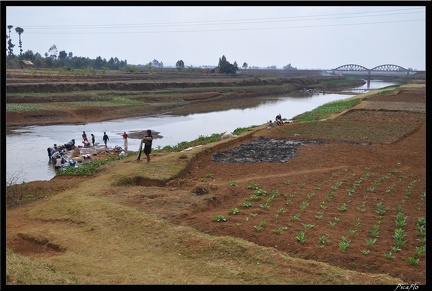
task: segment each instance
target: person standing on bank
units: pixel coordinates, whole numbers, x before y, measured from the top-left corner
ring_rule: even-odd
[[[145,154],[147,158],[147,162],[150,162],[150,155],[152,146],[152,142],[153,138],[151,130],[147,130],[147,132],[146,136],[144,136],[143,140],[142,140],[144,144],[144,154]]]
[[[95,138],[94,134],[91,134],[92,145],[94,146],[95,142]]]
[[[83,144],[85,142],[88,142],[87,136],[85,132],[86,131],[83,131],[82,136],[83,140]]]
[[[105,146],[106,149],[107,147],[107,142],[109,139],[108,134],[107,136],[106,132],[104,132],[103,139]]]
[[[122,135],[124,142],[124,148],[126,152],[128,148],[128,135],[125,131],[123,135]]]

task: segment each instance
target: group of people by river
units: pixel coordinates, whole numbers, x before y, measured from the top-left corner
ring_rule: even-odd
[[[282,118],[281,114],[279,113],[280,114],[276,115],[274,123],[271,119],[269,122],[269,124],[268,128],[273,128],[274,126],[274,124],[281,126],[283,126],[285,122],[293,122],[291,121],[284,121]]]
[[[96,156],[98,153],[99,143],[96,143],[94,134],[91,134],[91,141],[88,140],[86,132],[82,131],[82,145],[75,145],[75,139],[72,139],[68,142],[62,145],[53,144],[55,145],[52,147],[48,147],[47,150],[50,163],[54,164],[55,169],[63,169],[68,166],[77,167],[77,161],[90,160],[92,156]],[[151,129],[147,131],[141,142],[145,145],[143,151],[149,163],[153,138]],[[125,151],[128,151],[128,140],[129,136],[125,131],[122,135],[124,145],[124,149],[117,145],[114,148],[115,152],[121,151],[120,155],[126,155]],[[105,131],[101,139],[103,140],[105,152],[108,148],[109,136]],[[83,154],[82,149],[89,149],[91,154]],[[79,159],[75,159],[72,157],[79,157]],[[140,160],[140,154],[137,159]],[[138,151],[141,152],[142,148]]]

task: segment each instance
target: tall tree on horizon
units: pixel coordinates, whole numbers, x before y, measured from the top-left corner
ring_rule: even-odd
[[[14,27],[11,25],[6,26],[8,27],[9,32],[8,39],[9,37],[8,44],[8,52],[9,50],[8,54],[9,56],[13,56],[13,47],[16,45],[12,44],[12,41],[10,37],[11,29]]]
[[[19,42],[20,52],[20,56],[22,56],[23,48],[22,50],[22,46],[21,35],[24,31],[25,30],[20,27],[16,27],[15,30],[18,33],[19,37]]]

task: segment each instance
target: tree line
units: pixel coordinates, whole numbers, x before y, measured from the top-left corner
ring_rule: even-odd
[[[87,68],[116,70],[125,69],[129,71],[135,71],[136,67],[127,65],[127,60],[121,60],[116,57],[112,57],[107,61],[106,59],[99,56],[95,59],[91,59],[87,57],[81,57],[73,56],[72,52],[67,53],[65,50],[59,52],[55,44],[50,47],[43,57],[39,52],[34,53],[31,49],[23,53],[23,49],[21,36],[24,32],[24,29],[16,26],[15,31],[18,35],[19,39],[19,46],[20,52],[18,56],[14,54],[13,49],[15,46],[10,35],[13,26],[8,24],[8,34],[6,35],[8,45],[6,61],[6,67],[19,67],[21,60],[31,61],[35,67],[42,68],[62,68],[67,70]],[[232,65],[226,58],[224,54],[219,60],[217,69],[219,73],[232,74],[236,74],[240,69],[235,61]],[[163,68],[163,63],[156,60],[154,60],[143,66],[150,69],[155,68]],[[176,64],[177,71],[182,71],[185,67],[183,60],[179,60]],[[283,68],[289,70],[296,69],[289,64]],[[242,66],[244,70],[248,68],[248,65],[245,61]]]

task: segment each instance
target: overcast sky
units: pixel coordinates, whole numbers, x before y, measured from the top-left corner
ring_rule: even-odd
[[[191,6],[141,6],[144,2],[137,2],[136,6],[54,6],[56,2],[43,2],[46,6],[6,6],[6,25],[13,25],[10,35],[14,45],[14,54],[19,55],[18,36],[14,28],[21,27],[24,31],[21,36],[23,52],[30,50],[43,56],[53,44],[60,51],[72,52],[73,56],[95,58],[99,56],[108,61],[113,56],[131,65],[146,64],[156,59],[166,66],[174,66],[179,59],[187,66],[217,65],[220,58],[224,55],[229,63],[236,61],[240,68],[245,62],[250,66],[262,67],[275,66],[280,69],[289,64],[299,69],[329,69],[348,64],[355,64],[370,68],[386,64],[392,64],[417,70],[425,70],[426,54],[426,7],[417,2],[415,6],[398,6],[397,1],[379,6],[214,6]],[[92,2],[98,5],[105,2]]]

